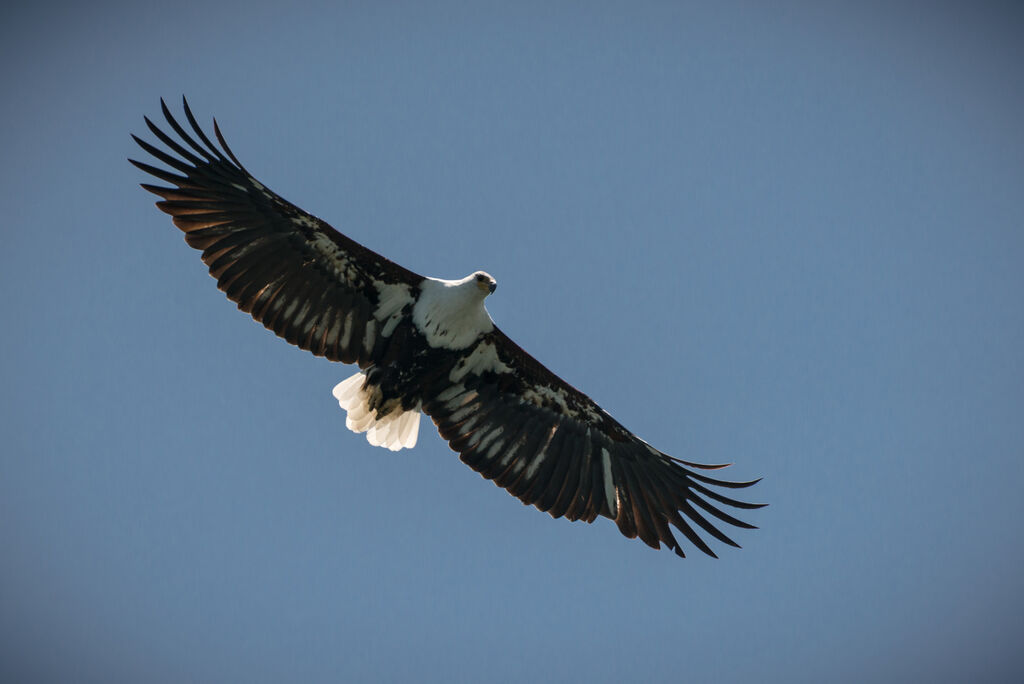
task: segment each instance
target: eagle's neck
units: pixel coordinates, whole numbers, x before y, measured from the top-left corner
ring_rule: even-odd
[[[420,284],[420,294],[413,309],[413,322],[431,347],[458,350],[467,348],[482,335],[493,331],[494,325],[483,304],[488,292],[480,287],[472,275],[460,280],[446,280],[427,278]]]

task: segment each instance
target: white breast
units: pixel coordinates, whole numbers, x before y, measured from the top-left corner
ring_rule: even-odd
[[[488,333],[494,329],[494,325],[484,305],[487,292],[479,287],[473,275],[461,280],[453,281],[428,278],[421,285],[421,291],[413,310],[413,323],[424,336],[429,346],[458,350],[470,346],[480,335]]]

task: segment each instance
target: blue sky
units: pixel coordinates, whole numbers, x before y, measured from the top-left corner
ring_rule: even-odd
[[[468,3],[256,3],[8,7],[0,24],[3,248],[0,425],[0,679],[26,681],[266,682],[283,681],[1003,681],[1024,669],[1018,649],[1024,634],[1024,305],[1024,43],[1024,16],[1014,3]],[[652,551],[620,536],[610,521],[571,524],[527,508],[465,467],[431,429],[413,451],[388,452],[349,432],[329,390],[353,371],[289,347],[228,303],[126,161],[163,95],[177,108],[183,92],[206,125],[215,114],[236,154],[262,182],[362,243],[423,274],[453,278],[484,268],[501,283],[487,306],[505,332],[645,439],[684,460],[734,463],[730,477],[765,477],[750,496],[771,506],[746,516],[762,529],[735,534],[743,550],[716,546],[720,560]]]

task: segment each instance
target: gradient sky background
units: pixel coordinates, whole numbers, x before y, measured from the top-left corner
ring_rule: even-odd
[[[1024,128],[1024,19],[1018,3],[614,2],[281,3],[44,3],[1,11],[0,48],[3,237],[0,420],[0,679],[7,681],[275,682],[280,681],[1002,681],[1024,670]],[[215,114],[236,154],[262,182],[354,238],[423,274],[456,278],[483,267],[501,283],[488,308],[507,333],[648,441],[685,460],[734,463],[731,478],[765,477],[749,496],[772,505],[746,517],[762,529],[735,534],[743,550],[716,545],[717,562],[689,548],[686,561],[621,537],[610,521],[571,524],[527,508],[465,467],[431,429],[415,450],[392,454],[349,432],[329,390],[353,371],[291,348],[227,303],[125,158],[144,158],[130,139],[165,96],[177,112],[184,92],[204,125]]]

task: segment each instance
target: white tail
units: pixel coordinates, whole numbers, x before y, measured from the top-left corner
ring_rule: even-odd
[[[415,446],[417,439],[421,413],[416,409],[404,411],[399,407],[379,420],[375,412],[369,409],[369,395],[363,387],[365,380],[365,373],[359,372],[335,386],[332,393],[338,401],[341,408],[347,412],[346,425],[352,431],[358,433],[365,432],[369,443],[375,446],[381,446],[393,451]]]

